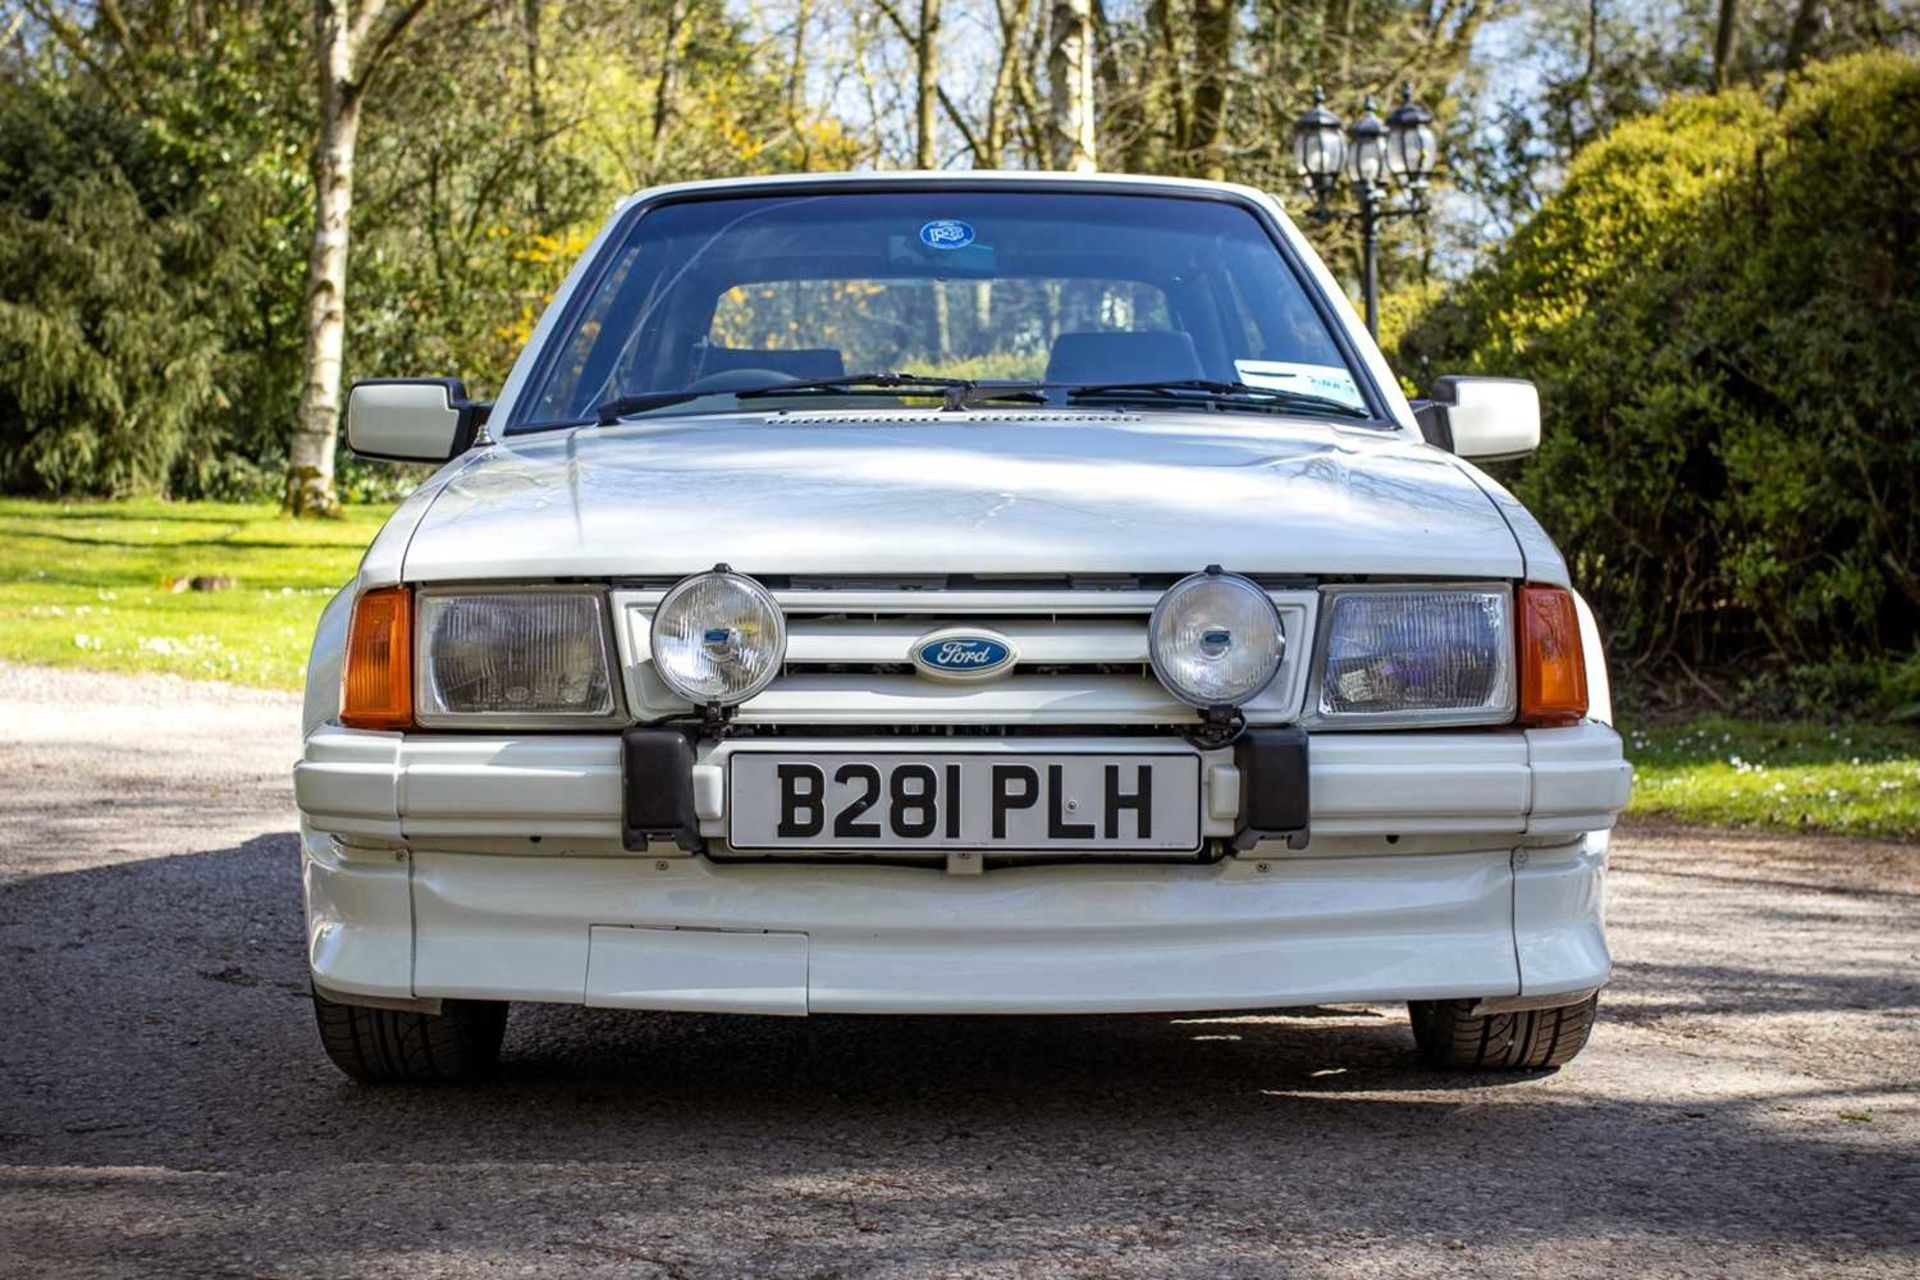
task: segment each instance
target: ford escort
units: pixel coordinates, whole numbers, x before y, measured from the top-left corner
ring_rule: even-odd
[[[1610,964],[1602,920],[1609,831],[1630,790],[1596,626],[1547,533],[1481,465],[1524,457],[1540,439],[1539,399],[1529,383],[1448,377],[1411,402],[1317,255],[1272,197],[1240,186],[1133,177],[976,173],[817,176],[693,183],[647,190],[623,202],[559,288],[491,405],[448,378],[362,381],[349,394],[347,442],[359,456],[440,464],[386,524],[320,622],[309,669],[297,792],[313,1001],[325,1050],[351,1076],[373,1080],[457,1079],[496,1061],[511,1002],[747,1014],[1093,1014],[1406,1002],[1415,1046],[1434,1066],[1536,1070],[1566,1063],[1585,1044]]]

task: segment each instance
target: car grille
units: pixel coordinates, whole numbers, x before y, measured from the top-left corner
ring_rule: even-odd
[[[797,579],[768,581],[789,622],[787,663],[772,685],[739,708],[736,721],[744,727],[849,725],[896,732],[995,732],[1112,726],[1134,731],[1194,724],[1198,715],[1164,690],[1148,663],[1147,629],[1150,613],[1167,583],[1146,579],[1088,579],[998,585],[986,580],[928,577],[869,584]],[[648,584],[616,589],[613,600],[630,701],[638,720],[660,719],[689,711],[653,673],[649,650],[651,615],[667,584]],[[975,682],[942,681],[919,673],[908,658],[915,641],[935,630],[973,626],[1008,637],[1019,653],[1016,665],[1004,676]],[[1288,649],[1278,678],[1246,711],[1251,722],[1283,722],[1297,717],[1306,678],[1316,591],[1287,584],[1268,588],[1281,613]]]

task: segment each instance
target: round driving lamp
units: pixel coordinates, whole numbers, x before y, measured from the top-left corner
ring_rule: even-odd
[[[1313,106],[1294,121],[1294,155],[1296,171],[1315,192],[1325,192],[1337,181],[1344,162],[1345,143],[1339,118],[1324,106],[1325,92],[1316,87]]]
[[[1284,652],[1285,640],[1279,611],[1265,591],[1245,577],[1211,569],[1176,582],[1158,601],[1149,622],[1149,659],[1157,677],[1176,698],[1199,709],[1239,706],[1257,696],[1277,675]]]
[[[1377,115],[1374,101],[1370,96],[1365,102],[1363,114],[1349,125],[1347,130],[1348,144],[1347,160],[1349,177],[1356,186],[1368,188],[1379,184],[1385,173],[1387,162],[1387,128]]]
[[[1387,138],[1386,162],[1389,170],[1396,179],[1411,188],[1423,186],[1434,165],[1437,153],[1432,111],[1414,101],[1412,84],[1408,82],[1402,86],[1402,101],[1386,118]]]
[[[684,579],[669,590],[657,606],[651,623],[650,648],[656,673],[675,694],[696,705],[735,705],[758,694],[775,678],[784,662],[787,636],[784,615],[770,593],[754,579],[721,568]]]

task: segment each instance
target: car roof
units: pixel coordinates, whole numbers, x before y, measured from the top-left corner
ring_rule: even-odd
[[[1258,202],[1278,202],[1273,194],[1245,185],[1186,177],[1054,171],[973,169],[967,170],[912,170],[803,173],[698,180],[651,187],[632,193],[620,200],[616,208],[623,208],[639,199],[670,195],[772,190],[793,187],[905,188],[1005,187],[1018,186],[1070,189],[1184,192],[1217,196],[1229,195]]]

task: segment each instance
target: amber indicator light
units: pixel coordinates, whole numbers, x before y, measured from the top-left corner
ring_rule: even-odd
[[[350,626],[344,672],[341,723],[352,728],[390,730],[406,729],[412,726],[412,642],[411,593],[405,585],[368,590],[356,601]]]
[[[1561,726],[1578,723],[1588,712],[1588,696],[1583,649],[1573,594],[1565,588],[1530,584],[1521,587],[1518,597],[1520,624],[1520,724],[1532,727]]]

